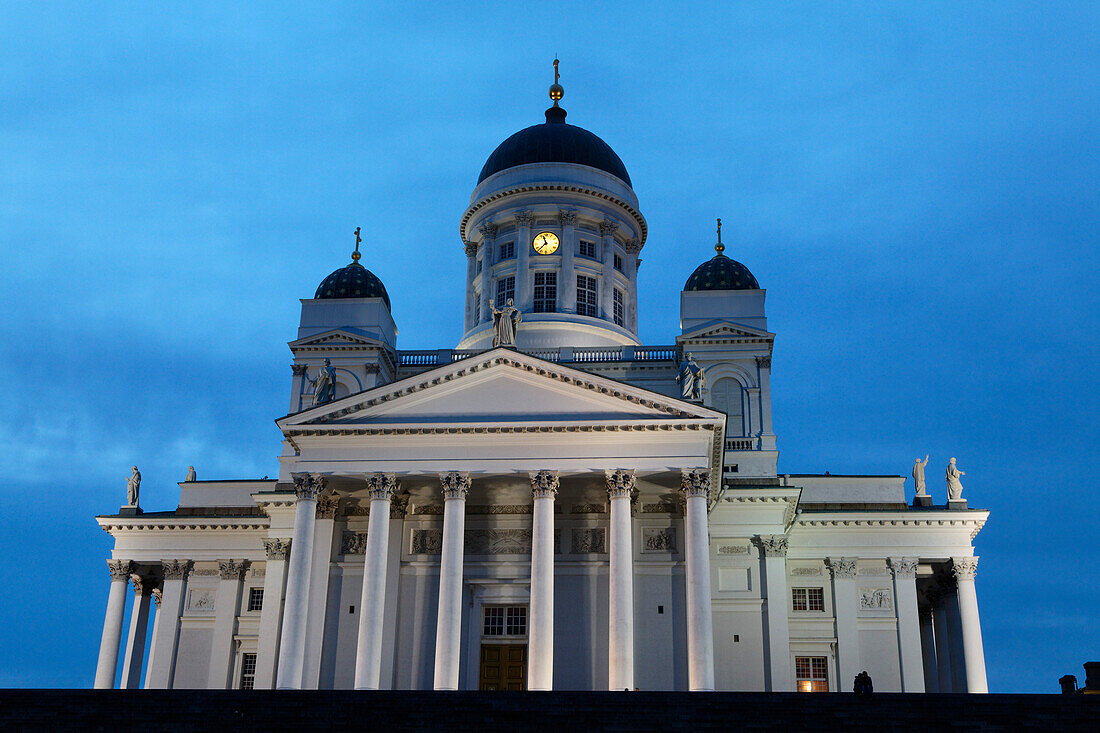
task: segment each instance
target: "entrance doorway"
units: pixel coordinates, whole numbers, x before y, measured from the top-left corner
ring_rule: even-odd
[[[527,644],[481,644],[481,653],[479,690],[526,690],[527,660]]]

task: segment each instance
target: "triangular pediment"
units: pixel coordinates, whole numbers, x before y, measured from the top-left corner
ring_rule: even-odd
[[[763,330],[723,320],[715,320],[700,325],[688,332],[683,334],[677,338],[678,343],[688,340],[725,339],[741,339],[764,340],[770,341],[774,340],[774,334]]]
[[[425,425],[532,424],[546,425],[587,423],[703,421],[720,425],[725,415],[690,403],[505,349],[497,349],[283,418],[277,422],[285,430],[308,429],[312,427]]]
[[[359,347],[364,348],[384,347],[385,343],[373,338],[342,329],[334,329],[289,342],[288,346],[293,350],[308,348]]]

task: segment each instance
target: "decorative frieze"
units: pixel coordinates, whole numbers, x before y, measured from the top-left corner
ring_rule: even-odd
[[[676,537],[675,528],[670,527],[664,528],[651,528],[647,527],[642,529],[642,552],[653,552],[672,553],[676,552]]]
[[[876,566],[863,566],[859,568],[858,573],[862,576],[884,576],[888,574],[887,568],[875,565]]]
[[[784,535],[758,535],[753,538],[753,542],[757,545],[766,557],[785,557],[788,550],[788,538]]]
[[[370,500],[392,500],[398,488],[398,482],[395,473],[373,473],[366,478],[368,493]]]
[[[191,575],[198,577],[219,577],[219,570],[216,568],[202,567],[204,568],[196,568],[192,570]]]
[[[608,494],[611,499],[620,498],[630,498],[636,486],[636,478],[633,469],[616,469],[614,470],[605,470],[605,475]]]
[[[318,474],[295,474],[293,478],[296,496],[299,501],[308,500],[316,500],[324,492],[326,484],[325,477]]]
[[[650,503],[642,505],[642,513],[659,514],[674,514],[678,513],[679,504],[672,502],[660,502],[658,503]]]
[[[323,493],[317,497],[316,514],[316,519],[335,519],[339,507],[340,497],[333,492],[331,493]]]
[[[575,514],[603,514],[607,513],[607,508],[605,504],[592,504],[575,504],[571,506],[570,513]]]
[[[185,578],[190,570],[192,563],[188,560],[182,560],[174,559],[172,560],[162,561],[162,571],[164,580],[181,580]]]
[[[464,534],[464,552],[473,555],[498,555],[531,554],[532,531],[528,529],[467,529]]]
[[[532,490],[532,495],[534,499],[548,498],[553,499],[558,492],[559,486],[559,477],[557,471],[547,470],[541,470],[530,474],[530,478]]]
[[[263,541],[268,560],[284,560],[289,552],[291,542],[291,538],[268,538]]]
[[[440,473],[440,479],[445,500],[465,500],[471,485],[471,480],[468,473],[453,471]]]
[[[493,505],[468,505],[466,511],[466,515],[517,515],[532,514],[533,508],[531,504],[497,504]]]
[[[846,558],[827,558],[826,564],[830,571],[833,578],[850,579],[855,579],[857,572],[857,560]]]
[[[573,528],[571,536],[570,554],[601,554],[606,553],[605,528]]]
[[[434,529],[414,529],[411,534],[411,545],[410,554],[435,555],[440,555],[442,550],[442,530]]]
[[[967,558],[952,558],[952,572],[956,581],[961,580],[973,580],[976,576],[976,570],[978,561],[978,557],[971,557]]]
[[[124,580],[128,579],[133,571],[133,562],[126,560],[107,560],[108,567],[110,576],[112,580]]]
[[[687,498],[699,496],[704,498],[708,498],[710,487],[710,472],[705,469],[683,469],[681,472],[681,490]]]
[[[860,609],[866,611],[888,611],[893,609],[893,603],[892,596],[889,590],[884,588],[860,588]]]
[[[342,533],[341,550],[341,555],[360,555],[365,554],[367,535],[367,531],[345,531]]]
[[[918,560],[914,558],[906,558],[891,558],[888,560],[890,569],[895,578],[915,578],[918,564]]]
[[[424,505],[414,505],[412,513],[416,515],[442,515],[444,512],[444,508],[442,504],[428,504]]]
[[[750,549],[749,545],[745,544],[743,545],[740,544],[736,545],[719,545],[716,552],[720,555],[745,555],[749,554]]]
[[[239,580],[243,579],[245,571],[248,565],[247,560],[219,560],[218,562],[220,579],[225,580],[230,580],[234,579]]]
[[[791,569],[791,576],[819,576],[823,573],[820,567],[796,567]]]

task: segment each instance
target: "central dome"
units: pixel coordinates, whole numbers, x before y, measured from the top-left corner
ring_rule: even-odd
[[[513,167],[534,163],[565,163],[583,165],[598,169],[617,177],[630,187],[631,181],[622,161],[609,145],[596,135],[582,128],[565,123],[566,111],[556,106],[546,110],[546,122],[526,128],[514,134],[499,145],[489,157],[480,173],[478,184],[496,173]]]

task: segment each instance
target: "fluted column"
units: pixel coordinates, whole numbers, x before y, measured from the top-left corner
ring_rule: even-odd
[[[826,562],[832,575],[833,603],[836,622],[838,667],[838,689],[844,691],[851,690],[856,675],[861,672],[861,656],[858,633],[858,595],[856,586],[857,560],[852,558],[828,558]]]
[[[386,578],[391,502],[397,489],[396,475],[392,473],[377,473],[368,477],[369,508],[367,537],[364,555],[364,567],[354,684],[356,689],[375,690],[379,689],[385,607]]]
[[[956,581],[960,616],[967,692],[974,693],[988,693],[983,646],[974,581],[976,575],[977,557],[952,558],[952,571]]]
[[[462,586],[464,551],[464,532],[465,502],[471,483],[468,473],[448,472],[440,475],[444,499],[444,518],[437,620],[434,679],[434,689],[439,690],[458,690],[461,640]]]
[[[109,689],[114,687],[125,609],[126,591],[132,567],[132,562],[121,560],[107,560],[111,582],[94,684],[95,689]]]
[[[618,227],[618,223],[610,219],[606,219],[600,223],[602,267],[602,280],[598,294],[599,310],[600,317],[606,320],[613,321],[613,291],[615,279],[614,272],[614,233]]]
[[[562,228],[561,249],[561,267],[559,287],[559,310],[564,313],[576,313],[576,277],[574,264],[577,245],[576,230],[577,211],[573,210],[559,210],[559,220]]]
[[[783,535],[757,535],[754,540],[764,558],[765,593],[766,603],[768,661],[770,677],[769,690],[773,692],[793,691],[794,687],[790,659],[790,639],[787,606],[789,596],[787,583],[786,558],[788,547],[788,538]]]
[[[479,308],[478,323],[491,320],[490,315],[491,311],[490,306],[495,295],[492,291],[493,280],[492,273],[495,254],[495,238],[497,229],[496,225],[488,222],[479,226],[479,230],[482,235],[481,246],[481,260],[482,264],[480,304]]]
[[[469,331],[477,322],[478,301],[475,297],[474,281],[477,276],[476,265],[477,243],[466,241],[464,247],[467,258],[466,300],[464,326],[464,331]]]
[[[608,493],[610,501],[609,570],[609,691],[634,690],[634,636],[633,569],[631,500],[636,484],[636,479],[633,470],[618,469],[605,472]]]
[[[289,566],[277,679],[277,689],[300,689],[302,685],[305,651],[306,628],[316,517],[317,498],[324,491],[325,478],[319,475],[300,475],[294,476],[297,501],[292,541],[293,545]]]
[[[923,657],[916,585],[917,560],[912,558],[890,558],[888,562],[893,575],[901,669],[902,692],[925,692]]]
[[[264,542],[266,561],[264,581],[264,593],[257,644],[256,675],[254,681],[254,689],[271,689],[275,688],[279,645],[280,628],[283,611],[283,600],[286,586],[287,570],[287,556],[290,550],[291,540],[287,538],[266,538]]]
[[[145,578],[137,574],[132,574],[130,578],[134,593],[130,622],[120,684],[120,689],[139,689],[141,685],[141,671],[143,663],[153,582],[151,578]]]
[[[927,592],[932,611],[934,644],[935,650],[937,685],[937,691],[941,693],[955,692],[952,677],[950,646],[950,636],[947,619],[947,609],[943,599],[944,591],[938,584]]]
[[[683,470],[681,476],[681,489],[686,499],[685,524],[685,550],[686,574],[689,690],[694,691],[714,691],[714,660],[708,517],[707,506],[710,484],[710,473],[707,469]]]
[[[172,685],[179,634],[179,620],[182,613],[185,581],[192,564],[187,560],[171,560],[162,562],[163,582],[149,661],[147,666],[146,687],[150,689],[169,689]]]
[[[241,604],[242,582],[248,562],[244,560],[231,560],[218,560],[220,581],[216,591],[214,607],[215,614],[211,648],[206,685],[208,689],[232,689],[231,677],[234,664],[234,637]]]
[[[531,474],[531,481],[533,501],[533,518],[531,568],[531,583],[528,640],[528,690],[548,691],[553,689],[554,603],[554,502],[559,486],[557,471],[542,470]]]
[[[515,287],[515,306],[521,311],[528,314],[533,308],[533,279],[530,267],[530,261],[532,246],[532,236],[531,225],[533,221],[533,215],[528,211],[520,211],[515,214],[517,225],[515,251],[517,258],[517,265]]]

